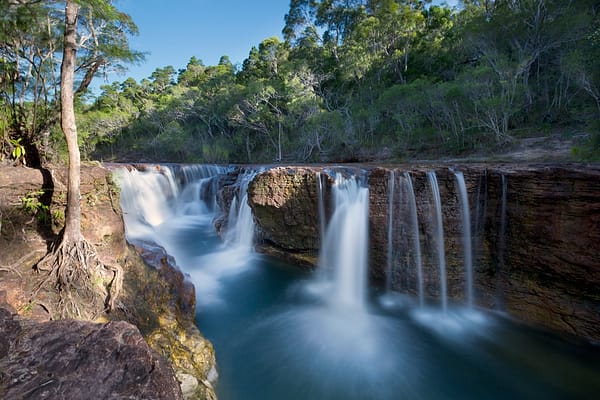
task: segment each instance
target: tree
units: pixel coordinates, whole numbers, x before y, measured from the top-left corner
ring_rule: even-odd
[[[107,269],[98,259],[94,249],[84,238],[81,231],[80,170],[80,154],[77,139],[77,130],[74,107],[74,93],[77,44],[77,20],[80,7],[74,0],[66,0],[64,28],[64,44],[60,75],[61,128],[65,136],[69,154],[67,205],[65,215],[65,224],[60,237],[51,250],[37,265],[39,271],[48,271],[48,276],[41,284],[52,281],[60,294],[56,312],[63,317],[91,318],[90,314],[82,310],[81,304],[112,303],[120,288],[121,271],[119,267],[112,267],[113,276],[109,284],[113,293],[108,295],[93,282],[93,274],[103,274],[103,269]]]
[[[0,0],[0,81],[2,85],[2,101],[6,107],[3,112],[7,117],[8,130],[12,139],[19,140],[28,147],[28,165],[38,167],[45,161],[38,155],[40,145],[40,140],[47,137],[60,118],[58,95],[60,53],[62,49],[62,32],[60,28],[63,15],[58,2],[54,0]],[[76,38],[78,53],[75,69],[76,84],[75,97],[85,94],[94,77],[103,72],[122,71],[125,64],[143,60],[143,54],[130,49],[127,42],[127,35],[137,33],[137,28],[129,16],[118,11],[109,0],[90,0],[82,3],[82,10],[78,19],[78,34]]]

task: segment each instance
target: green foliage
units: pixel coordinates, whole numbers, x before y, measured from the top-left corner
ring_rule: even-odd
[[[9,141],[11,144],[13,148],[11,155],[14,160],[21,161],[25,164],[25,156],[26,152],[25,148],[21,143],[22,138],[17,138],[19,139],[10,139]]]
[[[59,103],[60,63],[63,47],[64,3],[51,0],[2,1],[0,3],[0,119],[2,123],[3,143],[7,136],[19,141],[13,148],[16,152],[12,157],[24,159],[24,148],[28,149],[27,158],[37,164],[41,162],[36,155],[54,158],[56,149],[49,147],[47,140],[48,135],[58,123],[60,107]],[[105,72],[122,71],[126,63],[135,63],[143,60],[143,54],[129,48],[128,35],[137,34],[137,28],[129,16],[116,9],[112,1],[104,0],[79,1],[81,7],[78,18],[77,37],[78,46],[76,72],[76,102],[81,103],[94,77],[101,71]],[[2,146],[1,151],[7,156],[6,148]]]
[[[193,56],[184,69],[176,71],[170,66],[159,68],[139,83],[132,79],[106,86],[92,106],[80,107],[78,115],[82,132],[83,155],[101,159],[212,162],[249,162],[354,160],[385,147],[394,155],[404,157],[416,153],[439,156],[486,148],[498,149],[511,142],[516,132],[545,131],[559,127],[588,125],[600,116],[600,44],[595,1],[564,2],[559,0],[505,1],[465,1],[456,9],[415,0],[293,0],[285,17],[284,42],[275,37],[267,38],[251,49],[241,66],[233,66],[225,55],[217,65],[207,66]],[[578,154],[588,154],[595,146],[593,140],[579,147]]]
[[[40,223],[46,224],[50,222],[50,210],[48,205],[44,204],[40,201],[41,198],[44,194],[44,190],[39,190],[41,191],[30,192],[21,198],[21,209],[27,213],[35,216]]]

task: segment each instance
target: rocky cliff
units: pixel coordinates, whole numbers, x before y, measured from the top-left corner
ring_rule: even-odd
[[[101,309],[95,322],[51,321],[45,305],[50,299],[51,293],[31,297],[39,277],[31,267],[46,253],[48,244],[54,240],[64,221],[64,207],[66,199],[66,171],[59,167],[43,171],[21,167],[0,166],[0,304],[19,315],[3,315],[3,341],[0,345],[0,398],[40,398],[44,392],[50,397],[79,398],[76,392],[69,392],[66,383],[79,379],[83,383],[96,380],[87,387],[102,398],[165,398],[211,399],[216,397],[212,386],[216,377],[214,352],[211,345],[200,333],[194,322],[195,304],[194,289],[163,250],[148,243],[135,247],[126,244],[117,188],[113,183],[110,170],[94,165],[82,167],[81,176],[82,210],[82,231],[87,240],[93,244],[102,262],[107,265],[120,265],[124,272],[124,285],[114,310],[106,315]],[[29,374],[15,376],[17,371],[27,371],[27,358],[43,357],[63,362],[61,373],[49,371],[52,376]],[[103,365],[91,362],[90,353],[107,355]],[[49,390],[40,389],[35,396],[29,391],[41,385]],[[18,331],[20,338],[27,337],[28,342],[15,342]],[[115,371],[113,375],[106,375],[111,368]],[[18,383],[9,383],[18,378],[23,380]],[[3,349],[13,349],[4,355]],[[48,343],[40,335],[52,340]]]
[[[405,172],[409,172],[416,200],[419,224],[419,238],[422,248],[425,297],[436,299],[440,293],[439,269],[435,249],[432,194],[427,176],[427,171],[435,171],[442,203],[444,246],[446,256],[448,295],[455,302],[465,302],[465,275],[462,215],[456,170],[464,174],[469,203],[474,277],[474,303],[479,306],[505,311],[514,317],[532,324],[598,341],[600,337],[600,185],[600,167],[583,165],[508,165],[470,164],[453,166],[428,164],[422,165],[366,166],[359,169],[367,173],[370,192],[370,222],[369,235],[370,275],[375,284],[391,278],[395,290],[416,294],[417,276],[412,250],[407,244],[408,220],[406,214],[407,190]],[[318,218],[316,172],[328,176],[331,166],[311,167],[274,167],[258,175],[249,186],[249,202],[254,212],[261,251],[301,261],[303,265],[315,265],[318,252]],[[388,267],[389,210],[393,211],[392,266]],[[330,204],[326,194],[332,182],[330,178],[326,179],[325,204]],[[390,208],[390,195],[392,186],[395,194]]]

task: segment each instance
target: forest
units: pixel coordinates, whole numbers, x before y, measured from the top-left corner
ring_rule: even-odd
[[[114,7],[92,7],[80,17],[76,96],[77,123],[82,158],[90,160],[235,163],[395,161],[468,155],[477,152],[496,153],[525,137],[557,135],[579,137],[573,152],[575,159],[586,161],[600,160],[600,1],[592,0],[464,0],[455,8],[420,0],[291,0],[288,12],[282,20],[282,36],[266,38],[250,50],[243,63],[234,65],[225,54],[217,65],[206,65],[195,55],[182,70],[162,65],[140,83],[132,78],[102,86],[100,95],[91,97],[89,87],[93,78],[108,71],[125,70],[129,63],[143,62],[143,53],[130,48],[126,37],[138,33],[134,20]],[[58,122],[58,53],[62,51],[61,13],[54,0],[0,0],[0,157],[33,164],[64,160],[67,150]]]

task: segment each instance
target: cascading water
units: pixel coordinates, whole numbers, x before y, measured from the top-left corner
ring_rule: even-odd
[[[468,196],[465,180],[462,172],[455,171],[454,174],[456,178],[459,190],[460,197],[463,234],[464,265],[465,269],[467,307],[472,308],[473,304],[473,291],[472,256],[472,243],[470,214]]]
[[[505,284],[502,276],[506,268],[505,262],[506,240],[507,199],[508,185],[508,180],[505,174],[501,174],[501,183],[502,189],[501,193],[500,214],[500,221],[497,240],[497,254],[498,260],[496,266],[496,302],[497,300],[496,309],[504,309],[504,286]]]
[[[441,199],[436,175],[434,170],[427,172],[428,179],[432,193],[434,205],[435,244],[437,252],[440,278],[440,295],[443,313],[446,313],[447,309],[447,292],[446,275],[444,239],[442,216]]]
[[[405,172],[400,176],[396,176],[396,171],[391,170],[388,180],[388,213],[387,236],[387,252],[386,293],[391,294],[381,300],[389,305],[398,305],[405,302],[398,303],[399,298],[395,296],[398,277],[395,273],[398,263],[405,272],[414,270],[417,276],[416,287],[420,306],[424,304],[423,282],[422,259],[416,200],[411,177],[409,173]]]
[[[478,186],[475,205],[475,214],[473,238],[473,244],[474,256],[477,257],[481,249],[482,237],[485,233],[485,228],[487,209],[488,186],[487,179],[487,170],[484,170],[484,172],[480,177],[478,181]]]
[[[323,176],[320,172],[316,172],[317,192],[318,209],[319,227],[319,238],[322,242],[325,236],[326,222],[325,208],[324,204],[325,190],[325,184]]]
[[[225,171],[225,167],[209,165],[199,166],[195,165],[171,167],[158,165],[144,170],[130,169],[122,169],[115,172],[116,179],[119,183],[121,191],[121,206],[125,222],[126,234],[129,240],[152,240],[163,245],[163,237],[158,232],[159,227],[166,225],[180,217],[196,217],[214,213],[215,207],[214,178]]]
[[[319,267],[332,272],[324,277],[331,285],[328,301],[333,307],[346,307],[356,309],[363,309],[365,298],[367,270],[368,218],[369,193],[368,188],[362,186],[357,177],[346,178],[340,173],[336,173],[332,187],[333,205],[333,213],[328,224],[320,252]]]
[[[251,209],[248,203],[248,196],[247,192],[248,186],[252,179],[257,175],[258,171],[254,170],[246,170],[238,176],[237,181],[238,189],[233,199],[230,207],[227,231],[225,238],[226,242],[232,246],[243,248],[250,250],[253,246],[255,226]]]
[[[254,224],[250,208],[247,203],[247,185],[257,173],[252,170],[239,174],[237,183],[238,189],[230,214],[233,218],[225,235],[226,244],[220,244],[214,233],[213,221],[216,210],[216,177],[227,172],[226,167],[202,165],[161,165],[141,171],[120,169],[116,174],[121,187],[121,201],[128,240],[146,240],[154,242],[165,248],[168,253],[174,257],[178,266],[191,275],[198,290],[203,292],[203,296],[198,298],[198,304],[220,303],[221,299],[222,282],[232,276],[246,270],[251,257],[254,232]],[[199,236],[207,238],[190,246],[190,241]],[[206,251],[209,246],[212,250]]]
[[[410,222],[412,235],[413,251],[415,255],[415,260],[417,272],[418,286],[418,291],[419,303],[421,307],[424,305],[424,292],[423,288],[424,284],[421,250],[417,208],[416,200],[411,175],[405,171],[404,176],[407,188],[407,192],[410,215]]]
[[[480,398],[495,400],[510,398],[593,398],[600,390],[598,349],[563,346],[559,340],[521,328],[494,314],[477,319],[450,312],[441,319],[439,309],[431,312],[424,306],[417,311],[430,318],[421,319],[409,308],[386,309],[373,302],[357,304],[333,293],[356,285],[335,284],[342,274],[332,273],[323,301],[316,301],[297,288],[313,283],[309,277],[298,269],[259,254],[234,261],[240,265],[232,270],[232,245],[219,241],[212,225],[211,200],[203,185],[192,188],[199,180],[182,178],[179,171],[168,166],[145,171],[122,171],[122,205],[129,237],[155,237],[175,259],[184,272],[189,274],[196,287],[198,307],[196,316],[200,329],[213,342],[219,365],[218,397],[223,400],[249,399],[324,400],[332,399],[361,400]],[[350,250],[351,242],[366,252],[367,236],[355,241],[344,232],[366,228],[366,217],[361,217],[368,205],[368,192],[355,177],[326,193],[336,198],[332,205],[333,216],[327,227],[324,242],[340,248],[341,259],[355,267],[363,251]],[[408,175],[401,180],[396,176],[396,188],[405,187],[406,203],[411,204]],[[201,187],[200,208],[188,203],[198,203],[197,187]],[[573,354],[591,355],[582,361]],[[241,196],[235,208],[246,201]],[[365,296],[361,289],[354,296]],[[356,271],[363,279],[365,271]]]
[[[394,208],[395,180],[395,171],[391,170],[389,175],[388,184],[388,216],[387,239],[387,251],[386,282],[386,292],[390,293],[392,289],[392,282],[393,278],[392,273],[394,255],[394,244],[393,240],[394,238]]]

